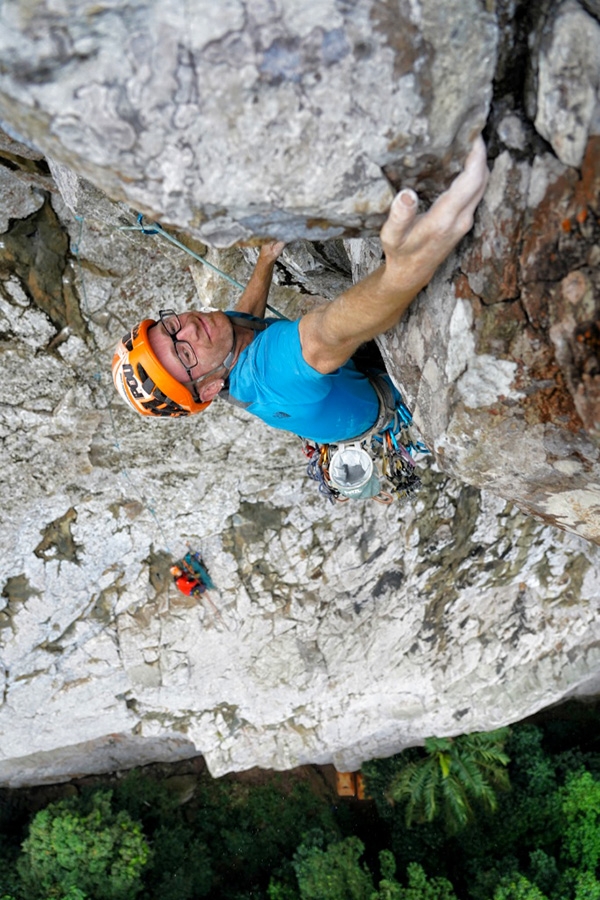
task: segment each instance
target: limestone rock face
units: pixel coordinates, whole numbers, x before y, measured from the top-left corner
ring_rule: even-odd
[[[574,0],[570,0],[554,7],[541,36],[543,48],[539,56],[537,99],[536,129],[551,145],[558,158],[568,166],[581,166],[591,125],[598,126],[600,117],[600,103],[598,93],[600,82],[600,22],[596,21]],[[599,15],[597,7],[594,14]]]
[[[319,3],[279,2],[195,2],[191,7],[173,2],[94,4],[9,0],[0,11],[0,116],[54,159],[85,175],[106,192],[220,247],[261,235],[319,240],[376,228],[393,195],[390,180],[428,181],[435,191],[449,178],[451,160],[462,159],[469,141],[483,127],[491,94],[497,31],[494,20],[478,0],[421,1],[373,0],[358,4],[323,0]]]
[[[206,4],[197,20],[173,3],[74,5],[27,1],[2,5],[0,103],[6,133],[0,135],[0,292],[2,553],[0,557],[0,784],[27,784],[203,753],[214,775],[258,765],[275,769],[332,761],[343,770],[438,735],[495,728],[571,695],[598,692],[600,571],[599,148],[594,52],[575,65],[571,50],[597,27],[597,4],[501,2],[491,13],[475,0],[309,4]],[[250,245],[271,234],[292,240],[277,265],[271,303],[292,319],[336,295],[382,260],[373,233],[398,183],[413,184],[426,204],[446,185],[485,118],[492,177],[472,232],[380,347],[434,454],[419,465],[424,485],[413,500],[386,508],[370,500],[331,507],[307,478],[299,441],[219,402],[190,421],[144,422],[119,403],[108,374],[113,344],[132,323],[164,306],[233,305],[238,290],[165,241],[130,230],[137,210],[160,216],[185,243],[243,283],[257,254],[252,246],[216,250],[241,238]],[[201,550],[217,588],[195,601],[175,591],[168,569],[189,548]]]
[[[449,260],[394,334],[384,337],[386,355],[413,407],[418,421],[444,469],[476,486],[488,488],[548,521],[600,543],[600,389],[599,296],[600,137],[591,136],[580,171],[566,167],[546,152],[535,156],[531,163],[506,148],[494,160],[490,183],[472,236],[458,259]]]

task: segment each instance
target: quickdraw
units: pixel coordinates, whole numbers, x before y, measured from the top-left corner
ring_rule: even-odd
[[[338,502],[346,502],[349,498],[343,496],[331,483],[329,475],[330,447],[336,446],[327,444],[321,445],[302,439],[303,448],[303,452],[308,460],[306,471],[309,478],[317,482],[319,491],[324,496],[332,503]]]
[[[383,429],[359,442],[353,442],[347,445],[339,444],[320,444],[303,439],[303,452],[308,461],[306,471],[308,476],[318,484],[320,493],[332,503],[345,502],[353,497],[359,499],[370,498],[380,503],[389,504],[396,498],[403,501],[416,492],[421,485],[421,480],[416,471],[416,457],[430,452],[422,441],[413,439],[410,432],[413,417],[403,402],[396,405],[393,421]],[[334,469],[340,449],[354,452],[355,467],[341,462],[341,468],[349,478],[349,486],[345,487],[336,477],[336,473],[332,471],[332,460]],[[350,483],[354,470],[358,472],[356,486]],[[366,463],[361,471],[358,464],[362,460],[372,463],[371,470]],[[346,459],[353,459],[347,454]]]

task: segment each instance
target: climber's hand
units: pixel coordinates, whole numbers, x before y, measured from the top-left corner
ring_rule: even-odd
[[[272,241],[262,244],[254,270],[248,283],[235,308],[238,312],[245,312],[260,317],[264,316],[275,263],[285,246],[283,241]]]
[[[274,241],[265,243],[261,246],[259,256],[267,262],[273,262],[280,256],[286,245],[284,241]]]
[[[474,212],[483,195],[489,175],[486,159],[486,149],[482,139],[478,138],[467,158],[463,171],[424,215],[417,215],[418,197],[412,190],[402,190],[393,201],[388,218],[381,231],[381,242],[386,258],[385,265],[354,286],[331,303],[312,311],[302,318],[299,328],[303,357],[310,366],[323,374],[332,372],[350,358],[360,345],[395,325],[412,301],[433,276],[436,269],[473,225]]]
[[[424,215],[417,215],[417,195],[411,190],[402,190],[393,201],[389,216],[381,231],[381,243],[386,256],[387,274],[401,279],[403,289],[413,283],[418,290],[429,281],[438,265],[442,262],[465,234],[472,228],[474,212],[484,193],[489,176],[487,165],[485,144],[479,136],[467,158],[463,171]]]

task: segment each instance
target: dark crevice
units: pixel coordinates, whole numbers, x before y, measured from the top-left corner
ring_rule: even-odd
[[[69,261],[69,235],[58,219],[46,193],[44,203],[41,208],[25,219],[10,220],[9,228],[3,235],[4,250],[0,266],[0,274],[17,278],[25,294],[32,303],[48,316],[56,330],[60,332],[67,328],[85,340],[86,327],[81,315],[79,300],[72,287],[63,277]]]
[[[497,17],[500,33],[498,57],[493,83],[493,94],[489,117],[483,132],[490,160],[494,160],[505,147],[498,133],[498,127],[508,112],[517,115],[525,129],[526,139],[522,150],[511,146],[511,155],[516,159],[532,160],[535,156],[548,152],[555,155],[551,145],[535,131],[532,120],[532,110],[528,108],[528,98],[535,95],[534,73],[535,66],[532,62],[531,35],[540,32],[551,7],[551,0],[517,0],[516,5],[509,0],[499,0]]]
[[[51,177],[50,169],[45,159],[41,159],[33,160],[10,152],[4,149],[0,149],[0,163],[12,171],[39,175],[45,178]]]

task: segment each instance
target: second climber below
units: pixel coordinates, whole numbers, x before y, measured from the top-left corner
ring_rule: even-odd
[[[388,378],[373,379],[358,370],[351,359],[360,346],[395,325],[447,256],[472,227],[475,210],[483,195],[489,177],[484,141],[477,138],[461,172],[425,214],[417,215],[418,196],[408,188],[397,193],[379,237],[386,260],[377,270],[332,301],[293,321],[264,319],[274,265],[285,244],[275,241],[262,246],[253,274],[233,311],[161,311],[157,318],[143,320],[119,341],[113,361],[113,379],[121,397],[139,413],[153,417],[181,417],[201,412],[220,394],[272,426],[321,444],[352,441],[382,426],[387,406],[394,403],[394,387]]]

